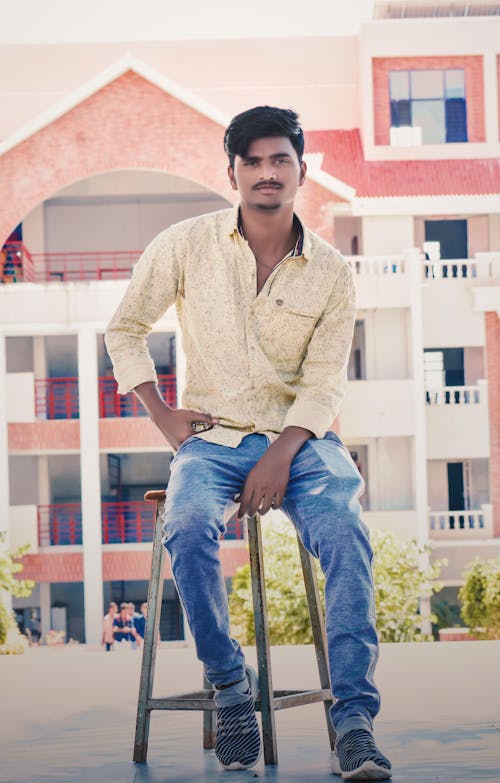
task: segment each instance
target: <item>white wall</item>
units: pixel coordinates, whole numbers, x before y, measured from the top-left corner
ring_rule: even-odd
[[[30,548],[29,553],[35,555],[38,551],[38,536],[37,509],[36,505],[20,505],[18,506],[11,506],[9,511],[10,533],[10,547],[13,551],[24,545],[29,544]]]
[[[33,422],[35,419],[35,404],[34,377],[33,373],[7,373],[6,378],[7,408],[7,422]]]
[[[487,384],[483,382],[480,386],[480,403],[476,404],[442,405],[426,405],[426,412],[427,452],[428,459],[442,459],[453,460],[481,458],[489,458],[489,433]]]
[[[378,255],[384,253],[402,254],[403,250],[414,247],[414,221],[412,216],[402,216],[392,215],[388,216],[371,216],[362,218],[362,235],[363,255]]]
[[[6,367],[7,373],[18,373],[33,372],[33,339],[30,337],[8,337],[6,341]]]
[[[142,251],[155,236],[170,225],[193,216],[218,210],[229,206],[225,200],[213,194],[194,193],[183,198],[177,194],[173,197],[165,196],[117,196],[62,198],[51,199],[45,203],[46,252],[85,251]]]
[[[412,380],[371,381],[367,380],[349,381],[346,396],[341,409],[340,422],[342,438],[350,441],[364,437],[402,436],[413,434],[415,428],[413,407],[414,403],[414,385]]]
[[[411,439],[398,437],[367,439],[368,449],[370,492],[370,510],[408,510],[414,508],[412,485]]]
[[[425,348],[483,346],[485,342],[484,321],[484,314],[480,312],[473,312],[473,301],[472,288],[475,280],[435,279],[427,281],[423,288],[423,340]]]
[[[428,498],[428,503],[431,510],[440,511],[448,508],[448,489],[447,466],[447,462],[442,460],[429,460],[427,464]]]
[[[10,506],[36,505],[39,501],[38,459],[37,456],[19,455],[11,455],[9,458],[9,498]]]
[[[367,380],[384,380],[407,379],[409,374],[408,335],[408,311],[403,309],[377,309],[357,315],[365,320],[365,336],[366,354],[365,361]]]

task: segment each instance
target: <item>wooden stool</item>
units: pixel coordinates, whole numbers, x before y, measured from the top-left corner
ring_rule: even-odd
[[[305,549],[299,537],[298,542],[314,641],[321,689],[307,691],[273,691],[271,669],[260,521],[259,515],[247,518],[252,590],[253,596],[260,696],[256,704],[256,710],[261,712],[265,764],[277,764],[277,747],[274,714],[275,710],[318,702],[324,703],[330,747],[334,749],[335,735],[329,716],[329,709],[332,703],[326,649],[326,641],[323,617],[312,558]],[[216,719],[212,685],[203,678],[203,689],[194,692],[159,698],[152,698],[155,664],[163,590],[163,553],[162,535],[163,515],[166,495],[165,491],[150,491],[145,494],[145,499],[157,503],[153,545],[152,565],[147,599],[148,607],[140,681],[133,761],[140,763],[146,763],[151,710],[203,710],[203,747],[210,750],[215,744]]]

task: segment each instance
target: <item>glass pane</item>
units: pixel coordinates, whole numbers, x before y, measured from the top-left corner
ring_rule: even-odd
[[[465,97],[465,88],[464,69],[454,69],[445,71],[445,76],[446,98],[461,98]]]
[[[424,351],[424,379],[426,389],[437,389],[442,388],[445,384],[444,361],[443,351]]]
[[[444,72],[440,70],[420,70],[410,72],[411,88],[411,99],[421,99],[442,98],[444,95]]]
[[[393,100],[401,100],[409,98],[409,71],[392,71],[389,73],[390,97]]]
[[[421,127],[422,131],[422,144],[438,144],[445,143],[446,139],[445,118],[445,112],[444,101],[433,100],[429,101],[412,101],[412,127]]]

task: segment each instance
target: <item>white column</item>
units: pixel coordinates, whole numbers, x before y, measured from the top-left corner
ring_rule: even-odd
[[[10,511],[9,500],[8,425],[7,421],[6,378],[6,340],[5,335],[0,334],[0,532],[5,533],[6,537],[5,542],[0,544],[1,549],[5,551],[9,549],[9,515]],[[1,602],[8,610],[12,609],[12,597],[9,593],[3,592],[0,595]]]
[[[98,365],[97,348],[97,338],[95,330],[83,327],[78,334],[78,348],[80,432],[80,452],[83,552],[85,635],[87,645],[100,643],[102,632],[103,600],[102,557],[101,545],[102,539],[100,468],[99,451]]]
[[[484,91],[485,99],[484,103],[485,119],[485,126],[486,142],[492,144],[496,144],[499,136],[498,113],[497,71],[496,62],[496,51],[490,51],[485,53],[483,58],[484,70]]]
[[[44,583],[40,583],[40,614],[42,639],[46,635],[51,628],[51,596],[50,583],[46,582]]]
[[[428,531],[427,449],[426,444],[426,413],[424,391],[423,323],[422,306],[423,267],[421,252],[417,249],[413,248],[404,252],[405,263],[410,277],[410,366],[414,384],[414,410],[415,432],[412,443],[412,455],[413,481],[417,521],[416,538],[419,545],[427,545],[429,540]],[[430,614],[430,600],[426,598],[421,601],[420,607],[423,614]],[[430,621],[422,623],[424,633],[431,634]],[[426,567],[430,562],[427,554],[422,557],[421,566]]]

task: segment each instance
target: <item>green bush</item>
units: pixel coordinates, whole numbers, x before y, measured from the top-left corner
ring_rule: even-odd
[[[4,546],[6,535],[3,531],[0,535],[0,654],[8,654],[12,652],[24,652],[24,646],[19,638],[20,637],[13,614],[6,609],[1,600],[1,591],[5,591],[16,597],[28,597],[32,592],[34,585],[34,581],[17,579],[15,575],[21,572],[23,568],[22,564],[18,561],[30,547],[25,545],[14,552],[5,551]]]
[[[464,573],[464,583],[459,592],[459,597],[462,607],[462,615],[467,626],[479,637],[489,639],[500,639],[500,556],[494,559],[485,560],[477,558],[467,567]]]
[[[426,550],[414,541],[402,542],[389,533],[375,531],[370,535],[375,556],[374,573],[377,624],[380,640],[384,642],[404,642],[432,639],[421,632],[422,621],[435,618],[422,616],[419,612],[419,599],[429,596],[442,586],[434,583],[439,574],[442,561],[431,566],[424,564]],[[266,588],[270,638],[270,644],[306,644],[312,641],[308,611],[295,531],[289,520],[276,516],[262,520],[262,532],[265,557]],[[233,635],[243,644],[254,644],[255,638],[249,565],[245,565],[238,570],[233,580],[229,603]],[[318,584],[321,596],[324,602],[324,576],[317,568]]]

